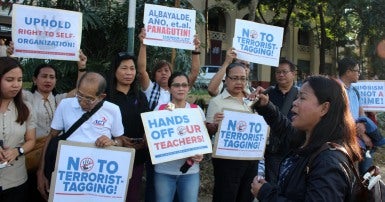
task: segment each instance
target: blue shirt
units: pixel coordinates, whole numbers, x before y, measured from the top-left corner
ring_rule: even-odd
[[[356,120],[359,118],[359,109],[362,104],[361,103],[359,98],[357,94],[357,91],[352,88],[354,88],[353,86],[347,87],[345,86],[346,91],[347,91],[349,102],[349,104],[350,110],[355,121]]]

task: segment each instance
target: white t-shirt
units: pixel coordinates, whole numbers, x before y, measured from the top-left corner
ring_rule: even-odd
[[[160,87],[160,94],[158,102],[158,106],[161,103],[166,103],[170,102],[170,100],[171,96],[169,91],[164,89]],[[146,96],[148,101],[149,101],[151,94],[153,88],[155,84],[153,83],[155,82],[150,82],[150,83],[147,89],[142,91],[144,92]]]
[[[172,175],[182,175],[182,173],[181,174],[180,168],[185,162],[188,159],[186,158],[182,159],[180,159],[163,163],[156,164],[155,167],[155,172],[160,173],[162,173]],[[192,167],[190,167],[188,171],[185,173],[183,175],[185,174],[189,174],[198,173],[199,171],[199,163],[194,163]],[[198,106],[198,108],[204,121],[205,121],[205,118],[203,110]],[[185,108],[191,108],[190,104],[188,103],[187,103]],[[159,108],[159,104],[156,109],[157,111]]]
[[[111,139],[111,136],[116,137],[120,136],[124,134],[124,129],[122,123],[122,119],[120,110],[118,106],[114,104],[104,100],[103,106],[97,111],[86,121],[76,130],[73,132],[67,140],[78,142],[90,143],[94,143],[100,136],[105,135]],[[67,98],[62,100],[58,106],[52,121],[51,128],[58,130],[62,130],[66,131],[86,112],[81,109],[77,98]]]

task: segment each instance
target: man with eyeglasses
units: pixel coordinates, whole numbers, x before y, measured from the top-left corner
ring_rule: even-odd
[[[291,116],[291,109],[293,101],[297,98],[298,88],[294,85],[295,73],[295,65],[290,61],[286,59],[281,59],[277,68],[276,68],[271,71],[275,71],[275,78],[277,82],[275,86],[271,86],[264,91],[269,95],[270,101],[280,109],[280,112],[287,116],[290,120]],[[271,133],[266,147],[265,154],[265,171],[264,171],[266,180],[273,183],[277,183],[278,177],[278,172],[280,163],[286,153],[286,150],[284,146],[288,143],[282,142],[281,134],[273,134]],[[258,172],[264,172],[259,170]]]
[[[246,61],[240,60],[237,59],[237,56],[235,50],[234,52],[234,48],[230,48],[226,53],[226,58],[220,69],[218,71],[213,77],[210,82],[207,89],[210,96],[214,97],[223,92],[225,88],[224,83],[224,77],[226,69],[227,66],[234,62],[239,63],[243,65],[246,71],[246,75],[247,81],[244,90],[246,94],[250,94],[254,90],[251,86],[248,80],[249,79],[250,69],[250,63]]]
[[[51,138],[59,135],[62,131],[66,131],[85,113],[90,111],[100,102],[105,98],[106,80],[100,74],[93,72],[88,72],[79,79],[76,96],[72,98],[63,99],[58,106],[55,112],[51,125],[51,129],[44,146],[42,154],[40,166],[37,173],[38,183],[38,189],[44,198],[48,198],[49,183],[47,179],[44,175],[44,161],[46,149]],[[108,101],[104,101],[100,109],[97,111],[67,138],[67,140],[78,142],[93,143],[98,147],[117,146],[121,146],[122,142],[121,137],[124,132],[120,110],[118,106]]]
[[[366,133],[366,127],[365,123],[357,121],[361,118],[366,117],[359,97],[359,93],[357,89],[350,84],[358,82],[360,74],[358,62],[352,58],[344,58],[338,62],[338,68],[339,78],[341,82],[345,87],[346,91],[348,95],[349,103],[350,110],[353,117],[356,121],[356,126],[358,139],[362,150],[363,156],[363,160],[359,164],[359,172],[363,175],[367,171],[369,167],[373,165],[373,160],[370,151],[373,147],[373,143],[369,136]],[[370,153],[366,153],[367,150]]]

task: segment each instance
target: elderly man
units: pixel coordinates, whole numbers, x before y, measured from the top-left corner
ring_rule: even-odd
[[[40,167],[37,172],[38,180],[38,189],[44,198],[48,198],[49,183],[44,173],[44,160],[46,153],[47,146],[51,138],[59,135],[63,131],[68,131],[69,129],[84,113],[89,112],[100,102],[105,98],[106,80],[99,74],[94,72],[90,72],[83,75],[80,79],[77,88],[76,96],[72,98],[63,99],[60,103],[53,118],[49,135],[43,149]],[[115,146],[122,145],[121,137],[124,132],[120,110],[118,106],[105,100],[101,107],[70,135],[67,140],[78,142],[91,143],[95,143],[96,146],[100,147]]]

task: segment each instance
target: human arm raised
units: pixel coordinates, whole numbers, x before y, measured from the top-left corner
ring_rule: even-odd
[[[191,68],[190,72],[188,76],[189,77],[189,81],[190,87],[193,86],[198,76],[200,67],[200,40],[198,39],[198,35],[195,35],[194,38],[194,44],[195,48],[193,52],[192,50],[192,61]]]
[[[146,46],[143,42],[146,36],[146,32],[145,28],[142,28],[140,33],[138,37],[140,42],[140,46],[138,56],[137,64],[138,68],[137,67],[139,77],[139,81],[142,88],[142,90],[146,90],[149,86],[151,81],[147,71],[146,72],[147,64]]]
[[[226,51],[226,58],[224,62],[219,70],[213,77],[210,82],[208,86],[208,92],[210,96],[214,96],[218,95],[220,90],[219,87],[225,75],[227,66],[232,63],[232,62],[237,56],[234,50],[234,48],[231,48]]]
[[[82,51],[80,48],[79,53],[79,59],[77,63],[78,71],[76,86],[82,76],[86,73],[86,69],[87,57]],[[68,92],[66,97],[74,97],[76,93],[76,87],[69,92]]]

